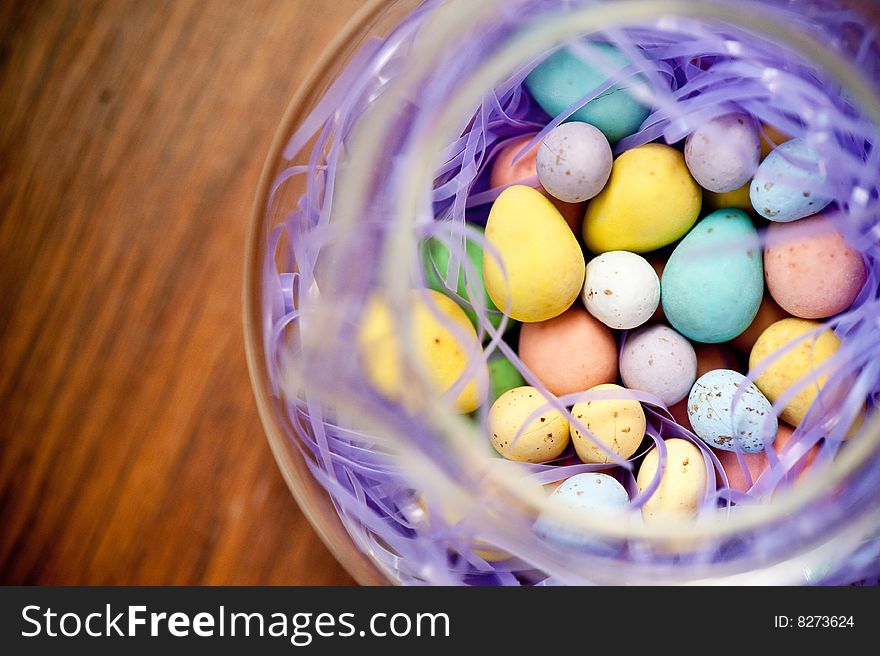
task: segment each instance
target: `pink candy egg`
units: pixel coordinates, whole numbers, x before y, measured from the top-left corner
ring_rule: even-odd
[[[618,370],[617,347],[612,330],[588,313],[581,304],[576,304],[561,315],[546,321],[534,323],[522,323],[520,335],[518,353],[523,362],[540,381],[556,396],[577,392],[582,392],[598,384],[616,382]]]
[[[734,490],[745,493],[750,487],[746,479],[745,474],[734,452],[714,450],[729,480],[729,487]],[[752,454],[742,454],[753,484],[768,467],[769,463],[766,451]],[[782,453],[786,445],[792,437],[794,429],[787,424],[780,422],[776,438],[773,447],[778,453]],[[808,472],[817,454],[818,447],[814,446],[807,454],[795,467],[793,471],[795,478],[799,478]]]
[[[794,316],[807,319],[827,318],[846,310],[853,302],[865,283],[867,271],[860,253],[848,245],[841,234],[834,229],[832,222],[820,215],[805,219],[789,223],[771,223],[767,230],[767,246],[764,256],[765,277],[769,291],[779,306]]]
[[[568,203],[555,198],[548,194],[537,182],[537,154],[541,141],[524,154],[514,163],[516,157],[524,147],[533,139],[534,135],[526,135],[511,140],[499,151],[492,165],[490,176],[490,187],[495,188],[515,184],[531,184],[549,199],[556,206],[576,235],[580,235],[580,229],[585,211],[585,203]]]

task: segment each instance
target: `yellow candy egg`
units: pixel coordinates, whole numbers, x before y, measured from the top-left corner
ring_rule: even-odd
[[[829,329],[808,338],[802,336],[823,326],[820,322],[796,318],[786,318],[772,324],[759,336],[752,349],[749,360],[749,369],[756,369],[766,358],[775,357],[768,367],[756,378],[755,383],[771,402],[775,402],[791,387],[806,377],[814,382],[808,385],[789,402],[780,414],[781,419],[795,427],[799,425],[827,380],[828,374],[817,376],[812,371],[835,354],[840,345],[840,339]],[[799,343],[783,354],[776,355],[776,351],[800,338]]]
[[[750,186],[751,180],[741,187],[732,191],[719,193],[707,191],[704,194],[704,204],[707,209],[712,210],[735,208],[750,213],[754,212],[751,202],[750,195]]]
[[[681,238],[696,222],[701,208],[702,196],[700,188],[692,177],[680,152],[667,145],[651,143],[625,151],[615,160],[610,178],[603,191],[589,202],[583,225],[584,242],[592,252],[599,254],[609,251],[622,250],[640,253],[656,250]]]
[[[666,464],[658,488],[641,509],[643,518],[646,522],[658,520],[686,520],[695,517],[707,488],[707,475],[703,457],[699,449],[692,443],[684,439],[673,438],[665,440],[667,452]],[[659,463],[659,454],[656,447],[647,453],[642,463],[637,476],[637,482],[640,492],[648,488],[656,475]]]
[[[609,456],[597,446],[596,439],[608,449],[625,459],[630,457],[636,450],[644,437],[646,429],[646,419],[642,406],[638,401],[621,398],[616,399],[586,401],[575,404],[572,410],[573,417],[582,423],[593,435],[583,434],[572,424],[571,429],[571,437],[576,451],[582,462],[603,464],[611,461]],[[626,389],[614,384],[602,384],[591,388],[587,391],[622,391],[621,397],[626,393]]]
[[[484,233],[489,243],[497,249],[505,270],[488,249],[484,249],[483,268],[486,290],[497,307],[502,309],[508,308],[511,318],[524,322],[535,322],[548,320],[559,315],[571,306],[579,294],[584,282],[585,262],[580,246],[562,215],[548,199],[535,189],[520,185],[514,185],[504,190],[493,203]]]
[[[544,395],[534,387],[523,386],[510,390],[499,397],[490,409],[488,419],[493,447],[504,457],[513,461],[539,463],[554,459],[563,453],[569,442],[569,422],[562,412],[548,406],[548,402]],[[545,410],[539,414],[534,414],[541,408]]]
[[[448,297],[433,290],[421,289],[412,291],[410,295],[411,327],[414,350],[434,390],[439,394],[445,393],[461,378],[468,366],[469,359],[482,351],[476,331],[461,307]],[[358,346],[368,378],[376,388],[389,398],[400,402],[410,409],[422,408],[428,400],[415,398],[416,388],[403,379],[402,354],[398,329],[387,300],[375,293],[367,302],[358,333]],[[454,401],[455,408],[462,413],[473,412],[484,400],[489,371],[484,360],[475,360],[479,363],[476,371]],[[452,321],[456,328],[454,332],[444,324],[440,315]]]

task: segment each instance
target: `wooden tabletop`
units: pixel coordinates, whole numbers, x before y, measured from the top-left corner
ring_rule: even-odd
[[[252,399],[243,346],[241,297],[244,243],[259,175],[276,127],[298,82],[341,25],[361,3],[356,0],[53,0],[4,0],[0,10],[0,584],[352,584],[296,507],[272,458]]]

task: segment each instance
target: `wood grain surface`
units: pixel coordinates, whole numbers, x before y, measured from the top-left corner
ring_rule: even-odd
[[[0,1],[0,584],[351,584],[295,505],[270,454],[251,393],[245,360],[241,322],[241,286],[245,238],[258,177],[275,130],[298,81],[360,2],[353,0],[55,0]]]

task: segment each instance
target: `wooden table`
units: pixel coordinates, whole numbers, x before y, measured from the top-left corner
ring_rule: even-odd
[[[298,81],[360,2],[356,0],[53,0],[5,0],[0,7],[0,584],[352,584],[297,509],[269,452],[251,394],[243,347],[241,300],[244,243],[258,177],[277,125]]]

